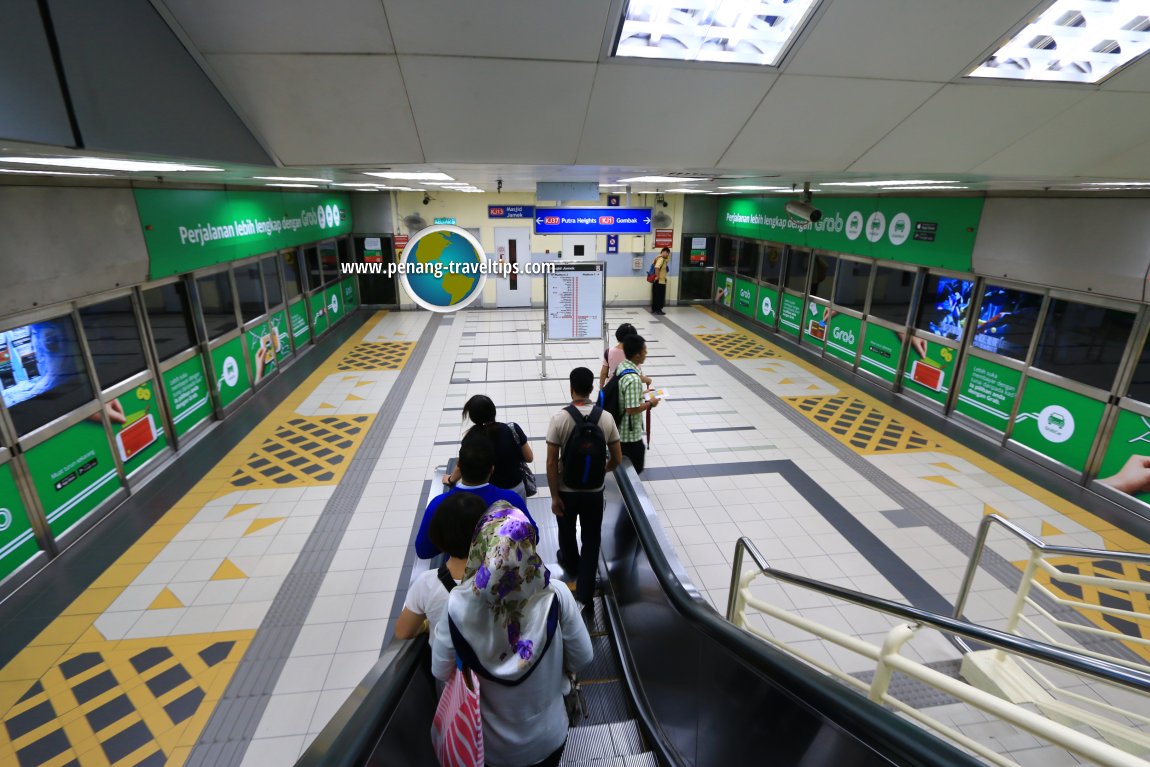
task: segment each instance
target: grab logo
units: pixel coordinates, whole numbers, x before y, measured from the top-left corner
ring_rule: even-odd
[[[864,221],[861,212],[856,210],[851,212],[848,216],[845,227],[845,233],[848,239],[852,241],[856,240],[862,233]]]
[[[853,346],[856,342],[856,338],[854,333],[839,327],[835,327],[832,332],[832,336],[836,341]]]
[[[874,211],[867,220],[866,229],[866,235],[868,240],[874,244],[881,240],[886,229],[886,219],[884,214],[879,211]]]
[[[774,311],[773,303],[770,296],[767,296],[762,299],[761,306],[762,313],[767,316],[773,315]]]
[[[1065,408],[1059,405],[1049,405],[1039,413],[1037,423],[1039,432],[1043,438],[1054,443],[1064,443],[1072,437],[1075,429],[1075,421],[1073,415]]]

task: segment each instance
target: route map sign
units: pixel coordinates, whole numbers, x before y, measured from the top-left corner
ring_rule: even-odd
[[[651,208],[595,207],[555,208],[538,207],[535,212],[535,234],[646,234],[651,232]]]
[[[602,340],[604,331],[605,267],[604,262],[581,262],[555,265],[555,271],[545,274],[546,286],[545,295],[546,341]]]

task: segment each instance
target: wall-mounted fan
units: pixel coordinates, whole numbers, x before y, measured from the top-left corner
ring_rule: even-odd
[[[652,222],[655,228],[665,229],[668,228],[672,228],[673,222],[673,218],[667,213],[661,209],[658,209],[654,214],[652,218]]]
[[[403,218],[403,224],[407,229],[409,235],[413,235],[424,228],[428,226],[426,220],[418,213],[413,213]]]

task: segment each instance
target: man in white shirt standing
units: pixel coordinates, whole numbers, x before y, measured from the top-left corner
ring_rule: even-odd
[[[557,518],[559,546],[557,560],[568,574],[576,576],[575,599],[585,606],[593,600],[600,548],[604,501],[604,477],[621,462],[620,436],[612,416],[594,404],[591,399],[595,379],[591,369],[581,367],[573,369],[569,378],[572,403],[552,417],[547,432],[547,477],[552,499],[552,510]],[[576,540],[576,520],[580,525],[582,547]]]

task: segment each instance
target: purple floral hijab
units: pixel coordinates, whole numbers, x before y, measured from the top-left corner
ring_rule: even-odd
[[[547,617],[552,601],[550,574],[536,550],[536,532],[529,520],[521,511],[502,501],[493,504],[477,525],[463,581],[452,594],[449,610],[453,621],[484,667],[492,676],[510,680],[521,676],[534,665],[547,641]]]

